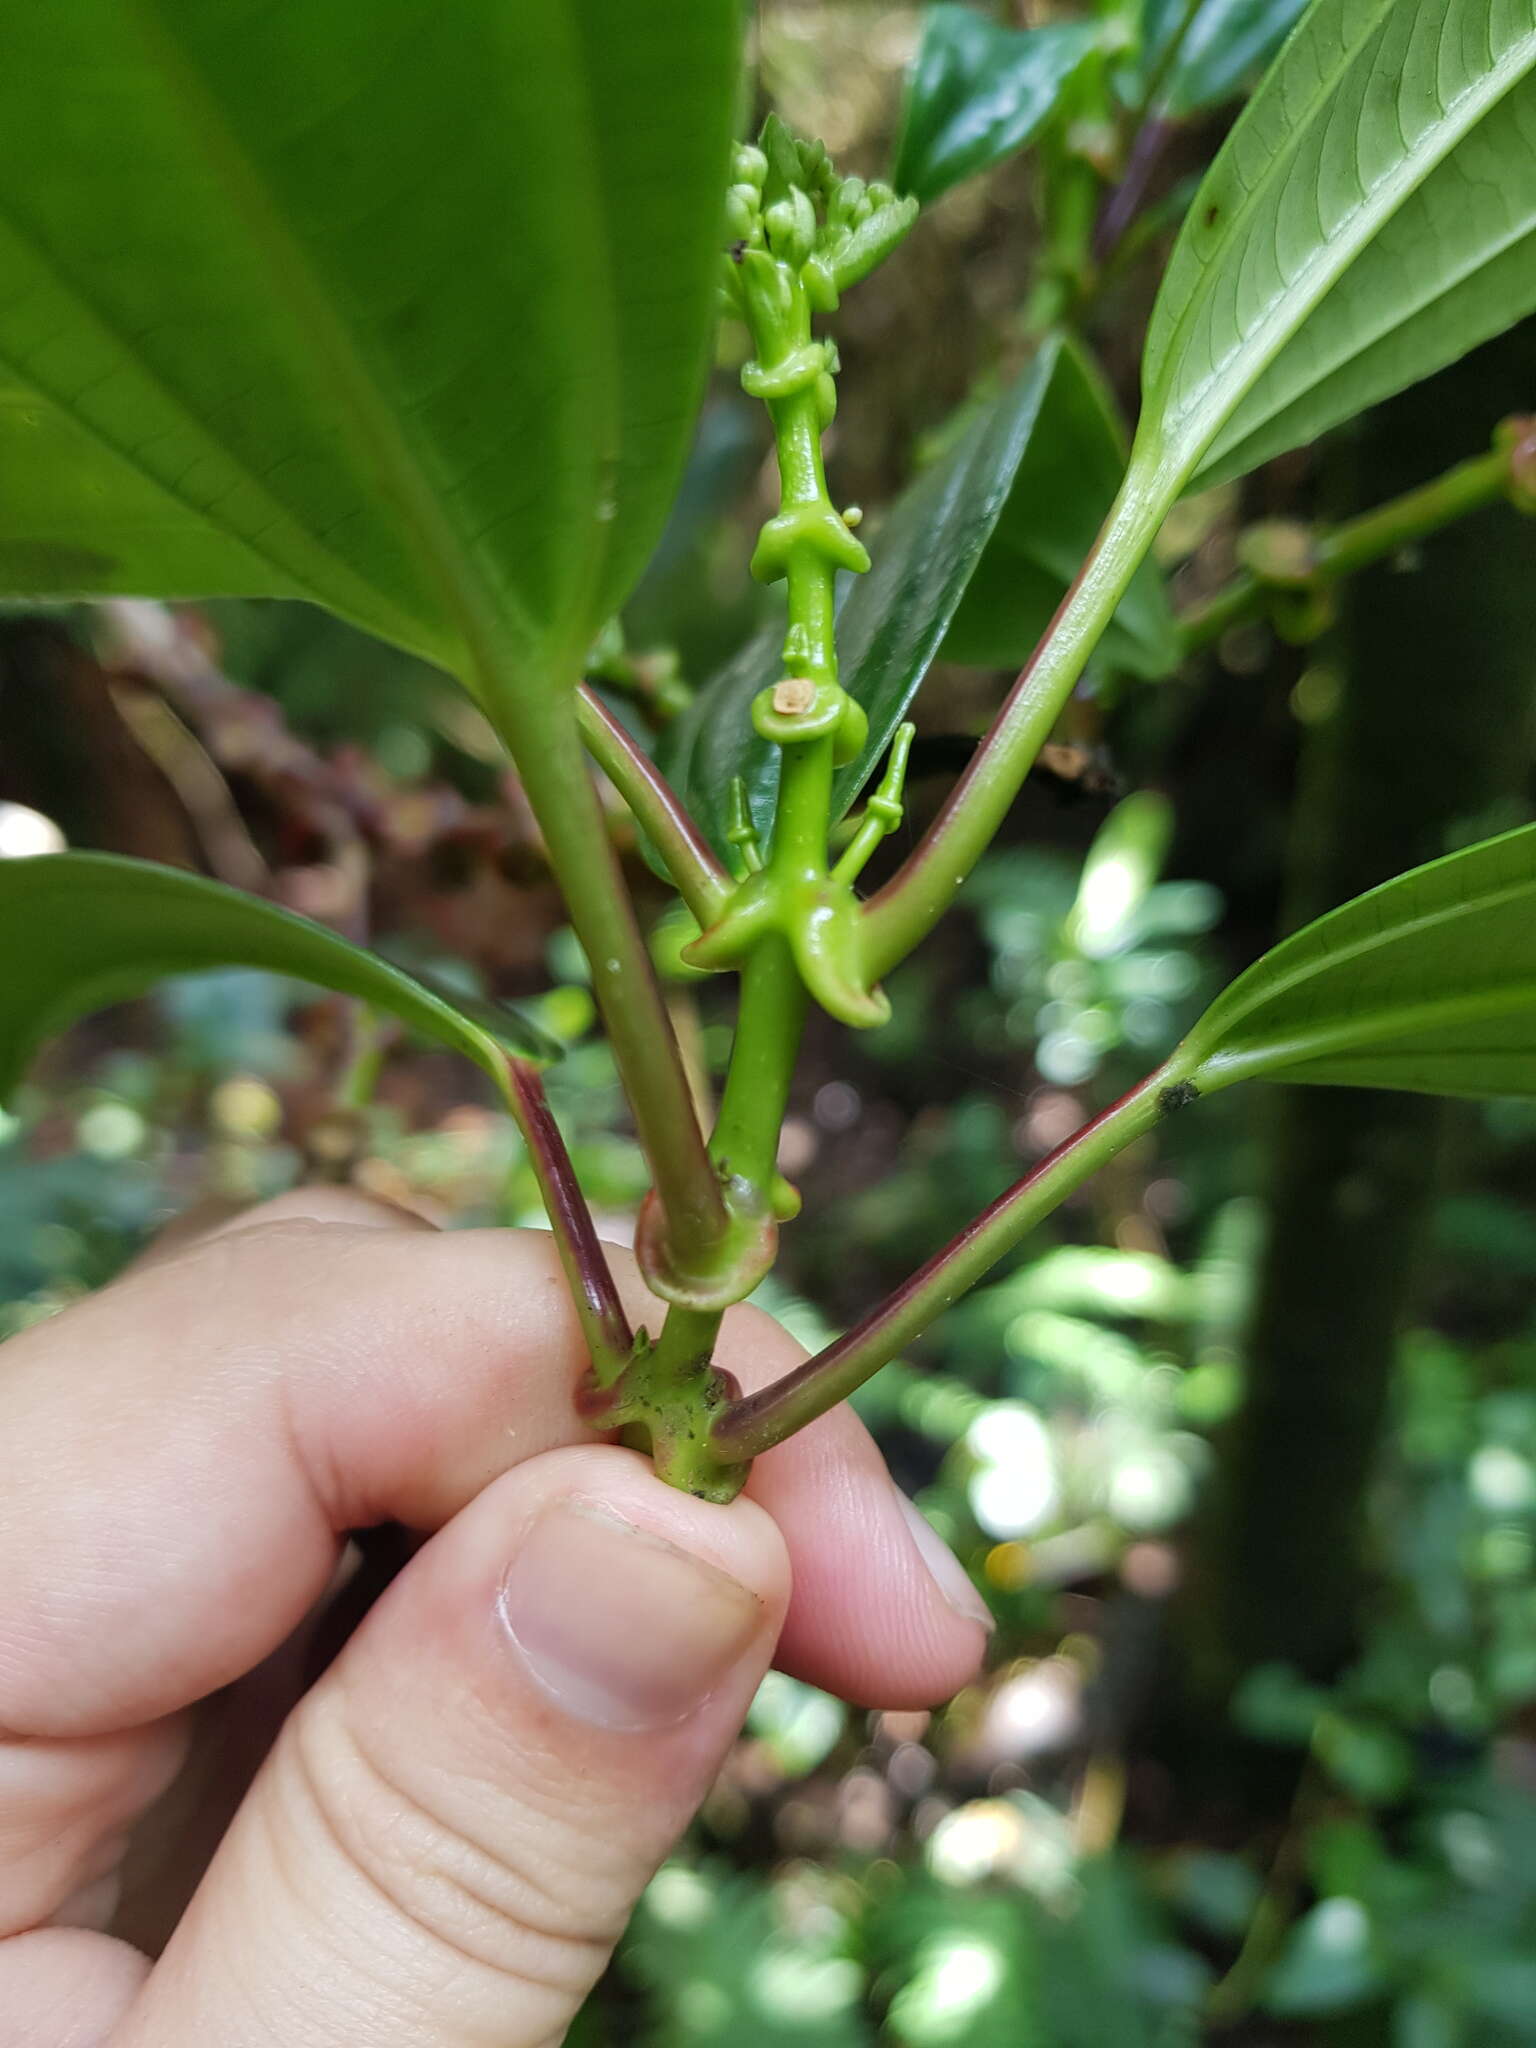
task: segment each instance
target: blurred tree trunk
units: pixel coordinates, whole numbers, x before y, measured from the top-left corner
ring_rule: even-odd
[[[1286,1088],[1267,1101],[1268,1237],[1247,1350],[1247,1398],[1225,1451],[1204,1577],[1228,1675],[1279,1658],[1319,1677],[1336,1670],[1355,1647],[1364,1581],[1363,1501],[1384,1415],[1398,1333],[1418,1298],[1427,1223],[1438,1180],[1448,1107],[1433,1099],[1374,1091]],[[1298,706],[1307,720],[1288,886],[1288,923],[1295,925],[1452,846],[1516,822],[1531,760],[1531,706],[1536,693],[1536,528],[1499,506],[1439,535],[1412,564],[1383,565],[1344,592],[1338,621],[1302,688]],[[1379,503],[1476,451],[1500,416],[1535,405],[1529,327],[1376,412],[1342,461],[1340,515]]]

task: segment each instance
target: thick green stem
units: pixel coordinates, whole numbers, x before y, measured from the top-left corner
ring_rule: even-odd
[[[999,1198],[854,1330],[779,1382],[730,1406],[715,1425],[712,1441],[717,1454],[725,1460],[748,1460],[774,1447],[855,1391],[972,1286],[1070,1192],[1188,1095],[1169,1067],[1152,1075],[1055,1150],[1026,1177]]]
[[[1134,474],[1127,480],[1090,557],[966,771],[917,848],[898,873],[866,906],[863,921],[863,970],[874,981],[914,949],[939,920],[996,833],[1163,520],[1172,496],[1166,488],[1153,494]]]
[[[1459,464],[1439,477],[1337,527],[1309,537],[1296,573],[1283,579],[1246,569],[1180,623],[1181,644],[1188,654],[1212,645],[1233,627],[1260,616],[1280,597],[1318,590],[1426,540],[1446,526],[1509,495],[1513,460],[1510,449],[1499,448]]]
[[[747,1479],[749,1467],[720,1458],[711,1441],[711,1425],[738,1393],[736,1381],[713,1366],[712,1357],[723,1311],[671,1307],[662,1334],[653,1346],[642,1332],[626,1369],[612,1382],[595,1373],[585,1381],[577,1402],[585,1419],[594,1429],[618,1431],[625,1445],[650,1455],[658,1476],[678,1489],[722,1504],[736,1497]]]
[[[665,1260],[680,1275],[707,1270],[730,1226],[721,1190],[693,1109],[688,1083],[669,1019],[604,824],[596,790],[589,775],[574,716],[560,699],[528,701],[530,693],[491,689],[485,693],[515,760],[590,967],[594,990],[653,1178],[665,1228]]]
[[[774,1183],[780,1129],[793,1075],[808,1000],[787,940],[779,933],[768,933],[759,941],[743,970],[737,1031],[711,1149],[721,1175],[744,1179],[765,1194]]]

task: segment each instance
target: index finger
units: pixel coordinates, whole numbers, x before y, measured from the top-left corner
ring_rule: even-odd
[[[570,1397],[584,1360],[552,1242],[544,1232],[445,1232],[293,1218],[279,1210],[143,1269],[0,1348],[0,1433],[11,1475],[0,1509],[0,1727],[44,1737],[97,1733],[155,1720],[239,1677],[278,1644],[325,1588],[344,1531],[388,1519],[435,1531],[502,1471],[539,1452],[583,1439]],[[867,1703],[917,1705],[945,1695],[973,1673],[984,1637],[980,1621],[964,1612],[964,1576],[942,1591],[872,1444],[849,1415],[829,1418],[760,1462],[751,1487],[785,1530],[798,1588],[783,1646],[787,1663],[818,1683]],[[802,1355],[772,1320],[746,1309],[728,1318],[720,1359],[748,1385],[778,1376]],[[633,1307],[657,1309],[619,1253],[613,1255]]]

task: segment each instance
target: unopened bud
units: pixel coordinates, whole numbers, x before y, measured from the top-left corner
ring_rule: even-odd
[[[750,186],[757,192],[761,192],[767,176],[768,160],[763,151],[754,145],[743,145],[735,151],[733,159],[733,175],[736,181]]]
[[[850,176],[840,181],[832,197],[829,207],[829,219],[838,224],[855,225],[859,216],[859,209],[865,200],[867,188],[864,180],[856,176]]]
[[[759,194],[750,185],[738,184],[728,189],[725,213],[727,232],[734,241],[749,241],[760,227],[759,206]]]
[[[816,231],[815,211],[805,191],[796,188],[788,196],[767,209],[764,220],[769,244],[775,256],[795,267],[804,263],[812,253]]]

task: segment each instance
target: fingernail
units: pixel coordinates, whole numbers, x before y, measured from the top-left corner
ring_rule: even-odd
[[[898,1499],[917,1549],[947,1604],[966,1619],[979,1622],[990,1632],[996,1626],[992,1614],[959,1560],[910,1499],[898,1493]]]
[[[741,1658],[763,1625],[763,1605],[749,1589],[710,1563],[620,1517],[600,1502],[568,1497],[549,1504],[533,1525],[502,1580],[501,1615],[530,1675],[554,1701],[577,1718],[615,1730],[657,1729],[680,1721],[701,1704]]]

